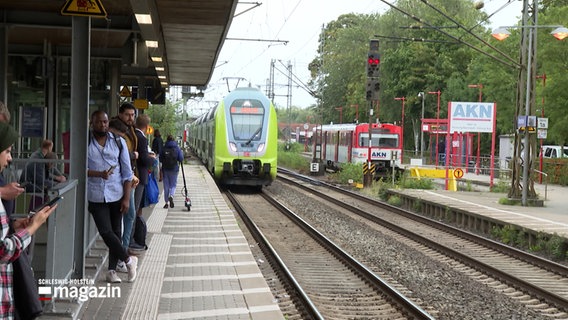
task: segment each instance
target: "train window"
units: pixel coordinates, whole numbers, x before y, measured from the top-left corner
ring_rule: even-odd
[[[347,137],[349,133],[345,132],[340,132],[340,139],[339,143],[340,145],[344,145],[344,146],[348,144],[347,141]]]
[[[398,148],[398,135],[394,134],[379,134],[373,133],[372,136],[372,147],[394,148]],[[368,133],[361,133],[359,136],[359,142],[361,147],[369,147],[368,141],[369,141]]]
[[[231,105],[230,110],[231,120],[234,137],[236,139],[242,139],[254,141],[256,140],[260,140],[263,126],[264,114],[264,108],[262,104],[259,100],[243,99],[236,99]]]
[[[378,145],[379,147],[392,148],[396,148],[398,145],[398,137],[395,135],[381,135],[378,139]]]

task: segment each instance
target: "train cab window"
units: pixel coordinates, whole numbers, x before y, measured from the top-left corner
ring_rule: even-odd
[[[398,138],[396,135],[388,136],[384,136],[384,135],[378,138],[378,145],[379,147],[392,148],[396,148],[398,145]]]
[[[372,147],[394,148],[398,148],[398,136],[395,134],[372,134]],[[368,147],[369,145],[368,141],[369,141],[368,133],[361,133],[359,136],[359,141],[360,147]]]
[[[264,114],[264,108],[262,104],[259,100],[243,99],[237,99],[231,104],[230,113],[233,134],[235,139],[256,141],[254,140],[260,140],[263,126]]]

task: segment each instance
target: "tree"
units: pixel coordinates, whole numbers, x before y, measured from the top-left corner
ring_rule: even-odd
[[[162,105],[152,105],[144,112],[151,118],[151,124],[154,129],[159,129],[161,133],[164,137],[170,134],[174,137],[182,136],[187,122],[188,121],[187,116],[183,110],[183,100],[173,101],[166,99],[166,104]]]
[[[418,132],[421,114],[421,102],[417,92],[441,91],[440,118],[447,117],[447,102],[452,101],[478,101],[478,91],[468,88],[468,84],[483,84],[483,100],[497,102],[497,135],[513,133],[516,128],[517,85],[521,66],[519,60],[520,38],[518,29],[511,29],[512,36],[506,41],[499,42],[491,37],[491,31],[485,25],[487,16],[484,12],[476,10],[470,0],[433,0],[427,1],[400,0],[395,3],[399,10],[392,8],[381,14],[356,14],[343,15],[327,24],[320,35],[319,51],[309,67],[312,75],[311,85],[320,96],[320,103],[316,108],[324,123],[338,120],[337,107],[343,106],[343,119],[353,119],[355,110],[345,107],[358,103],[360,115],[366,113],[365,88],[366,84],[365,61],[370,39],[380,38],[380,96],[378,116],[381,122],[401,121],[400,103],[395,97],[406,97],[405,127],[411,124]],[[537,84],[537,96],[546,98],[546,114],[550,119],[547,143],[562,144],[568,140],[568,113],[564,112],[568,94],[564,87],[568,66],[566,44],[549,38],[550,30],[539,29],[538,59],[537,74],[547,73],[546,87]],[[564,21],[568,13],[568,0],[543,0],[538,24],[557,25]],[[435,118],[437,110],[437,100],[435,95],[425,95],[425,118]],[[490,153],[490,139],[482,139],[482,153]],[[411,130],[404,130],[407,135],[413,134]],[[405,142],[411,143],[412,139],[404,138]]]

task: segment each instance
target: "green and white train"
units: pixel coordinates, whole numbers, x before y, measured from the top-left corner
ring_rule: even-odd
[[[242,87],[232,91],[212,109],[198,118],[188,126],[187,140],[191,149],[201,160],[218,183],[224,185],[243,185],[260,187],[270,185],[276,177],[277,171],[277,118],[274,106],[268,98],[258,89],[249,87]]]

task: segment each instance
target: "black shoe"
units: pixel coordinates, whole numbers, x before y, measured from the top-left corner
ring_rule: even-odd
[[[164,209],[168,209],[168,204],[166,203],[163,207]]]
[[[171,208],[175,208],[174,207],[173,197],[171,195],[169,198],[169,205]]]

